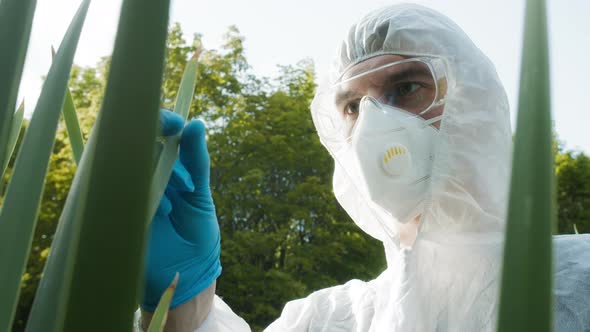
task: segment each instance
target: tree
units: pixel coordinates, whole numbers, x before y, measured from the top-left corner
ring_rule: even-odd
[[[570,151],[563,152],[559,151],[556,157],[557,190],[558,212],[558,232],[562,234],[565,233],[575,233],[575,226],[579,233],[590,233],[590,158],[583,153],[577,153]]]

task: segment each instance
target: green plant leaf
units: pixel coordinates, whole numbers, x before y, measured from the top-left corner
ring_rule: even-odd
[[[154,178],[152,188],[150,192],[150,205],[149,216],[154,216],[171,174],[175,162],[178,157],[178,147],[181,133],[178,135],[166,138],[162,145],[162,149],[159,156],[154,174]],[[198,60],[203,48],[199,48],[187,64],[184,71],[175,103],[174,111],[178,114],[182,116],[185,122],[188,116],[193,98],[197,80],[197,70]]]
[[[184,71],[175,103],[174,111],[180,115],[186,120],[188,116],[193,98],[197,80],[197,69],[199,57],[203,50],[202,48],[199,48],[194,54],[187,64]]]
[[[4,162],[0,171],[0,178],[3,177],[11,157],[14,151],[21,128],[24,114],[24,99],[20,105],[16,112],[12,115],[12,123],[7,145],[6,154],[3,160]]]
[[[517,123],[513,156],[512,176],[509,200],[500,303],[498,331],[551,331],[553,327],[552,316],[552,246],[551,237],[556,218],[555,183],[553,165],[552,136],[551,125],[546,6],[544,0],[527,0],[526,10]]]
[[[0,330],[8,331],[11,325],[20,289],[20,282],[29,252],[49,159],[52,149],[61,108],[75,52],[88,7],[90,1],[84,1],[80,6],[66,33],[56,56],[56,60],[51,66],[27,130],[14,167],[14,171],[5,196],[4,205],[0,214],[0,264],[3,268],[0,278],[0,283],[5,291],[0,298]]]
[[[154,313],[147,332],[160,332],[164,329],[166,322],[169,308],[178,282],[179,276],[178,271],[170,285],[165,291],[162,296]]]
[[[43,275],[39,283],[26,327],[26,331],[31,332],[41,331],[54,332],[64,331],[65,316],[68,301],[71,290],[70,286],[77,252],[81,224],[80,220],[82,219],[88,190],[90,167],[92,165],[96,143],[96,133],[94,129],[90,136],[67,197],[52,243],[51,249],[44,268]]]
[[[84,143],[82,134],[78,120],[76,111],[72,96],[70,92],[68,87],[66,87],[66,93],[62,110],[62,112],[66,126],[74,158],[74,159],[79,166],[82,155],[84,147]],[[52,46],[52,56],[54,57],[55,53]]]
[[[8,139],[11,128],[11,120],[16,102],[30,35],[36,4],[36,0],[2,0],[0,3],[0,45],[2,45],[2,50],[0,53],[0,165],[4,165],[7,153],[6,152],[9,148],[8,144]]]
[[[148,223],[148,201],[153,172],[153,160],[157,130],[159,104],[169,9],[169,0],[124,0],[122,7],[117,35],[100,116],[95,125],[96,145],[92,161],[89,167],[87,191],[82,214],[80,218],[79,238],[76,249],[77,253],[70,283],[64,330],[73,331],[131,331],[133,318],[142,284],[144,250]]]
[[[164,194],[165,190],[173,169],[174,164],[179,154],[178,149],[179,147],[180,135],[174,135],[176,136],[167,137],[164,142],[161,143],[161,149],[154,173],[153,180],[150,192],[148,216],[153,217],[156,212],[163,194]]]
[[[84,148],[83,136],[79,124],[75,107],[72,96],[68,88],[67,90],[62,110],[72,150],[74,159],[78,165],[81,159]]]

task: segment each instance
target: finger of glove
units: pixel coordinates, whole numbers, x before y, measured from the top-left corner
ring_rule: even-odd
[[[206,134],[205,125],[201,120],[191,120],[185,127],[182,134],[180,142],[180,159],[185,168],[190,174],[196,188],[209,188],[210,162],[205,135]]]
[[[192,120],[185,126],[180,142],[180,159],[182,164],[191,176],[195,189],[193,192],[171,192],[171,199],[173,206],[173,210],[171,213],[171,219],[178,234],[189,242],[201,245],[206,245],[216,229],[218,234],[218,227],[212,198],[209,186],[210,163],[205,136],[205,126],[203,122],[199,120]]]
[[[183,118],[179,115],[173,112],[164,109],[160,109],[160,132],[162,136],[172,136],[178,134],[181,130],[184,124]]]
[[[199,247],[204,250],[211,247],[219,236],[219,228],[212,199],[210,195],[198,195],[188,192],[178,192],[171,189],[169,195],[173,208],[170,214],[170,219],[178,235],[194,245]]]
[[[186,169],[179,159],[177,159],[174,164],[173,169],[168,185],[176,190],[181,191],[187,191],[191,192],[195,190],[195,187],[192,180],[190,173]]]

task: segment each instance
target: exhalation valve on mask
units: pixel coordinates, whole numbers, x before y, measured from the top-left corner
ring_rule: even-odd
[[[430,124],[440,120],[441,116],[426,120],[419,116],[394,107],[382,104],[372,97],[364,97],[361,101],[359,107],[359,117],[352,132],[351,148],[347,153],[350,159],[342,164],[350,174],[357,187],[367,199],[370,206],[394,218],[399,222],[406,223],[412,220],[422,212],[428,192],[433,158],[433,146],[438,130]]]
[[[410,171],[411,165],[411,156],[409,151],[404,145],[400,144],[393,144],[383,152],[382,165],[383,168],[387,174],[393,177],[399,177],[404,175]]]

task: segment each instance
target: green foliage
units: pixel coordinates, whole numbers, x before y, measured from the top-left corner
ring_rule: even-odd
[[[162,88],[162,107],[169,109],[172,109],[176,100],[184,70],[189,61],[187,55],[196,52],[196,45],[200,44],[199,39],[196,35],[193,42],[193,46],[185,45],[185,41],[179,24],[175,23],[170,29],[167,41],[167,47],[164,77]]]
[[[11,126],[8,138],[7,144],[7,148],[6,153],[2,159],[2,164],[0,164],[0,178],[2,178],[10,160],[16,145],[17,141],[22,125],[24,114],[24,100],[20,105],[15,113],[11,117]],[[1,190],[1,184],[0,187]]]
[[[0,276],[0,282],[4,289],[0,304],[0,330],[7,330],[12,324],[19,297],[21,277],[24,273],[36,223],[48,165],[59,119],[60,111],[64,98],[69,75],[79,38],[89,5],[89,0],[82,2],[70,24],[57,53],[55,60],[50,68],[29,125],[22,142],[5,196],[0,216],[0,263],[4,271]],[[11,13],[10,8],[3,7],[0,16],[18,15],[17,6]],[[0,156],[5,157],[3,149],[9,146],[0,141],[3,146]],[[20,54],[23,61],[25,54]]]
[[[590,233],[590,157],[583,153],[577,153],[569,151],[559,153],[556,157],[557,190],[558,212],[558,231],[563,234],[565,233],[574,234],[576,229],[580,233]]]
[[[125,0],[122,7],[109,75],[104,98],[96,125],[87,148],[92,149],[93,137],[96,137],[95,149],[85,164],[86,153],[80,165],[80,170],[76,176],[83,182],[87,176],[86,200],[81,201],[82,209],[72,220],[80,225],[79,243],[70,242],[76,256],[69,284],[67,276],[62,287],[72,289],[66,302],[65,329],[73,331],[88,330],[98,331],[131,329],[133,316],[140,293],[143,267],[143,253],[146,239],[149,190],[152,182],[152,166],[157,130],[160,89],[162,81],[169,1],[159,0]],[[86,189],[84,184],[73,189]],[[109,246],[103,245],[107,238]],[[72,229],[72,237],[77,236]],[[48,271],[44,279],[50,276]]]
[[[99,108],[103,93],[104,87],[106,84],[107,74],[110,67],[110,57],[103,57],[97,66],[97,68],[89,67],[81,67],[74,65],[71,72],[69,87],[76,110],[83,109],[93,108],[96,112]]]
[[[33,244],[29,256],[26,271],[21,280],[21,294],[14,325],[14,330],[22,330],[27,319],[40,278],[46,261],[56,228],[58,220],[65,202],[76,169],[76,165],[68,138],[65,122],[61,121],[58,127],[55,142],[49,164],[41,205],[39,211],[37,226],[33,238]],[[98,100],[102,97],[103,86],[102,82],[106,82],[105,71],[98,71],[92,68],[82,68],[74,65],[70,75],[70,81],[69,85],[73,94],[86,88],[84,95],[87,99],[74,99],[83,136],[87,140],[97,115],[99,104]],[[15,156],[13,155],[8,171],[12,170]],[[24,122],[22,132],[29,124]],[[17,141],[17,150],[20,145]]]
[[[27,49],[37,0],[2,0],[0,3],[0,44],[4,50],[0,54],[0,165],[5,165],[4,159],[7,155],[6,150],[9,148],[7,144],[11,127],[11,121],[14,111],[15,106]]]
[[[78,120],[77,115],[71,94],[68,89],[66,91],[66,96],[62,110],[62,114],[65,121],[70,143],[75,161],[79,163],[82,157],[83,150],[84,146],[84,141]]]
[[[158,154],[159,157],[156,164],[154,174],[154,181],[150,193],[150,207],[148,211],[148,216],[154,216],[163,196],[175,162],[178,158],[179,154],[179,143],[182,132],[170,137],[163,138],[163,141],[159,143],[160,150]],[[197,78],[198,58],[201,50],[198,50],[186,65],[178,88],[178,92],[174,93],[176,97],[174,108],[174,112],[180,115],[185,122],[188,116],[193,99]],[[179,25],[175,25],[173,29],[177,29]],[[171,74],[168,76],[175,76]]]

